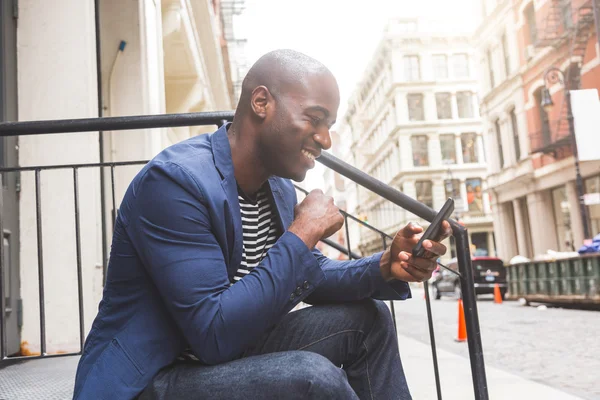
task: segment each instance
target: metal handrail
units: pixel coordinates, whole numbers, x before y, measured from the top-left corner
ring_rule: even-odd
[[[0,123],[0,137],[23,135],[67,133],[72,132],[115,131],[124,130],[162,128],[166,127],[222,124],[233,119],[233,112],[213,112],[211,113],[199,113],[95,118],[23,122],[10,122]],[[457,255],[467,331],[467,337],[475,399],[488,400],[487,385],[479,323],[474,290],[468,234],[466,228],[455,221],[449,220],[455,238]],[[428,221],[433,221],[436,211],[324,151],[317,160],[325,166],[410,212]],[[2,264],[3,258],[0,253],[0,300],[3,311],[4,304]],[[4,327],[3,312],[0,327],[2,333],[3,353],[6,348],[6,333]],[[440,398],[439,379],[436,373],[437,391]],[[347,233],[348,254],[351,254],[348,231]],[[431,313],[428,307],[430,328],[432,333]],[[2,218],[0,212],[0,232],[2,227]],[[435,361],[435,346],[432,341],[434,357]],[[0,172],[16,169],[0,169]],[[386,239],[384,235],[383,243],[386,247]],[[34,168],[37,176],[40,172]],[[2,203],[0,190],[0,205]],[[0,246],[1,253],[4,246]]]

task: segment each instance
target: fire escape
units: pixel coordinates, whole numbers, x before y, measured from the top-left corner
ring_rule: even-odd
[[[556,52],[560,52],[565,55],[558,58],[556,63],[561,64],[566,60],[571,60],[560,78],[557,73],[549,76],[548,83],[553,84],[558,82],[566,90],[576,90],[581,88],[581,81],[580,70],[584,60],[589,39],[594,33],[594,6],[600,7],[600,0],[579,1],[575,0],[550,0],[543,26],[538,32],[535,47],[540,48],[552,47]],[[540,106],[541,130],[530,134],[532,153],[548,154],[559,159],[567,157],[571,154],[571,140],[569,136],[570,129],[568,115],[570,105],[563,94],[553,120],[550,120],[547,112]],[[541,99],[536,99],[538,106]]]

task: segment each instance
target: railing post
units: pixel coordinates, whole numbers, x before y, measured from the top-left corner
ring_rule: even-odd
[[[438,400],[442,400],[441,387],[437,354],[433,323],[429,291],[428,281],[424,281],[423,283],[425,294],[426,305],[428,321],[433,363],[434,365],[434,374],[436,382],[436,389]]]
[[[7,343],[6,320],[6,309],[4,288],[5,284],[4,280],[6,276],[5,272],[5,268],[10,268],[10,266],[4,264],[5,257],[4,252],[4,240],[3,217],[4,210],[3,201],[4,190],[3,187],[3,174],[0,172],[0,344],[1,348],[0,355],[0,360],[6,359],[7,353]]]
[[[40,324],[40,351],[42,356],[46,356],[46,334],[45,311],[45,294],[44,271],[43,243],[42,222],[41,189],[41,169],[35,169],[35,190],[36,212],[37,236],[38,275],[39,304]]]
[[[397,335],[397,324],[395,312],[395,309],[394,300],[389,300],[392,316],[394,327],[396,333]],[[382,242],[382,246],[384,251],[387,250],[387,244],[386,235],[383,233],[381,233]]]
[[[85,339],[84,320],[83,291],[82,259],[81,233],[80,224],[79,190],[78,169],[73,167],[74,206],[75,220],[76,253],[77,280],[78,294],[79,324],[80,344],[80,351],[83,352]],[[105,283],[105,274],[103,277]]]
[[[456,247],[459,270],[461,274],[460,278],[464,309],[467,334],[467,338],[475,397],[478,400],[488,400],[488,393],[480,328],[479,323],[473,279],[473,274],[471,256],[467,229],[455,222],[451,221]]]

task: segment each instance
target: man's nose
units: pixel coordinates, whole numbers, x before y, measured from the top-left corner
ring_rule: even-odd
[[[319,130],[318,130],[316,134],[314,136],[314,140],[320,145],[323,150],[327,150],[331,148],[331,138],[330,133],[328,128],[323,128]]]

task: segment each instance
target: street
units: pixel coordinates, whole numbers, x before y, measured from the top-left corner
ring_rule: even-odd
[[[523,306],[514,301],[505,301],[501,304],[494,304],[492,296],[482,296],[477,300],[486,367],[494,367],[531,380],[544,384],[585,399],[600,399],[600,386],[598,379],[600,372],[600,344],[597,329],[600,325],[600,312],[547,307],[547,309]],[[467,342],[459,343],[455,341],[458,327],[458,307],[456,299],[452,297],[443,297],[440,301],[431,300],[432,310],[437,348],[469,358]],[[430,344],[425,301],[422,289],[413,289],[413,299],[395,303],[398,333],[426,344]],[[442,381],[442,394],[444,391],[444,371],[440,370]]]

